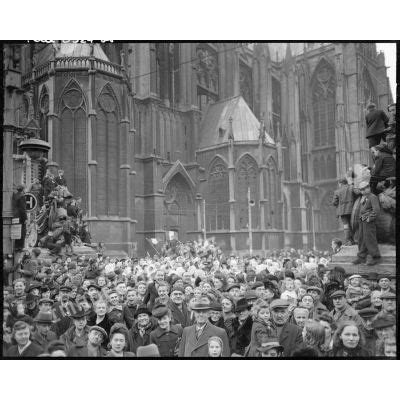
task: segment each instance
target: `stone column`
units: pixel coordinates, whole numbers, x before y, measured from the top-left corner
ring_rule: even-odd
[[[235,234],[232,232],[236,231],[235,218],[235,212],[236,204],[234,192],[235,188],[235,178],[234,153],[234,144],[233,140],[231,140],[228,147],[228,164],[229,192],[230,214],[230,242],[232,251],[236,251],[236,241]]]
[[[95,108],[95,84],[96,72],[94,68],[94,59],[90,59],[91,67],[89,71],[88,100],[88,110],[89,108],[88,117],[87,144],[88,174],[88,217],[91,218],[97,215],[96,199],[97,195],[97,142],[96,128],[97,126],[97,116]]]
[[[48,154],[48,160],[52,161],[56,155],[55,156],[54,151],[55,147],[60,147],[58,142],[58,146],[53,145],[56,143],[55,137],[57,134],[55,130],[56,118],[57,120],[58,116],[55,112],[55,77],[54,60],[52,60],[50,68],[48,73],[49,77],[48,81],[46,83],[48,88],[49,104],[49,111],[47,115],[48,117],[47,123],[48,133],[48,141],[50,148]],[[61,149],[56,149],[59,151]]]

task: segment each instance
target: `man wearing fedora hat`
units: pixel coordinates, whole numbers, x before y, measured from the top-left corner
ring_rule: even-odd
[[[210,311],[212,307],[208,302],[202,301],[195,303],[192,307],[196,322],[194,325],[184,328],[182,335],[182,338],[179,349],[179,357],[208,357],[208,339],[213,336],[217,336],[221,338],[223,342],[223,348],[222,357],[230,357],[230,350],[228,337],[226,331],[211,324],[208,319]]]
[[[50,330],[51,327],[54,321],[53,316],[51,312],[44,312],[40,311],[34,320],[36,328],[32,335],[32,342],[42,347],[44,351],[47,351],[47,345],[52,341],[58,339],[56,333]]]
[[[361,201],[358,249],[357,259],[353,260],[353,264],[364,264],[368,255],[372,258],[366,263],[369,265],[375,265],[380,259],[380,254],[377,241],[376,230],[376,219],[380,211],[380,207],[378,199],[373,193],[371,193],[369,182],[360,182],[359,189],[362,195]]]

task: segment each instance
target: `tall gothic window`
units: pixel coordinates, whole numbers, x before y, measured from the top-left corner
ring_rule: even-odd
[[[39,115],[40,135],[41,139],[45,141],[48,141],[48,123],[49,101],[49,97],[48,92],[46,86],[43,86],[40,97],[39,102]]]
[[[286,198],[286,196],[284,196],[283,199],[283,230],[285,230],[285,231],[289,230],[289,223],[288,225],[289,217],[289,210]]]
[[[306,229],[308,232],[312,232],[313,227],[313,223],[312,219],[313,215],[312,208],[312,203],[308,195],[306,194],[305,198],[306,216]]]
[[[286,128],[285,126],[283,130],[282,141],[282,148],[283,168],[283,172],[285,182],[290,180],[290,154],[289,141],[288,141]]]
[[[323,232],[327,232],[334,231],[338,229],[338,219],[336,218],[335,209],[332,204],[333,196],[333,192],[328,192],[324,197],[321,203],[320,214],[320,230]]]
[[[118,215],[119,209],[118,210],[119,189],[118,185],[119,179],[119,145],[120,141],[119,134],[119,113],[114,94],[110,86],[106,85],[98,98],[97,105],[97,114],[96,147],[97,161],[97,213],[100,215]]]
[[[319,64],[314,74],[312,82],[312,101],[314,129],[314,146],[317,147],[326,146],[335,144],[335,83],[334,72],[331,66],[323,59]]]
[[[240,93],[252,111],[253,109],[253,85],[252,72],[251,68],[244,63],[240,61],[239,66],[239,77],[240,89]]]
[[[275,140],[276,139],[281,126],[281,85],[278,79],[272,77],[272,107],[273,139]]]
[[[230,225],[229,210],[229,190],[228,171],[226,165],[223,160],[218,157],[212,161],[209,171],[208,184],[208,191],[206,201],[206,226],[207,230],[220,230],[229,229]]]
[[[198,105],[200,110],[204,110],[209,103],[212,103],[218,100],[219,86],[219,80],[218,57],[216,51],[205,43],[202,43],[197,46],[195,65],[197,81],[197,89]]]
[[[87,198],[86,194],[87,182],[87,127],[86,104],[80,86],[73,80],[67,87],[62,96],[60,110],[60,136],[55,140],[54,153],[58,155],[58,161],[60,166],[63,170],[69,189],[74,195],[82,198],[82,204],[85,210],[87,206]]]
[[[161,59],[160,44],[156,43],[149,43],[150,49],[150,89],[153,94],[160,95],[160,79]]]
[[[278,169],[276,163],[271,157],[268,161],[267,166],[264,177],[264,187],[265,195],[264,197],[268,200],[266,209],[266,213],[265,217],[266,221],[265,225],[267,229],[278,229],[282,227],[281,218],[281,214],[279,209],[280,191],[281,189],[278,178]]]
[[[375,89],[370,75],[367,69],[365,67],[362,74],[362,79],[364,102],[365,106],[366,106],[371,102],[377,104],[377,101]]]
[[[236,169],[236,185],[237,215],[237,229],[248,229],[248,188],[250,188],[250,198],[256,202],[252,209],[252,229],[258,229],[260,225],[259,220],[259,207],[258,203],[259,197],[258,172],[258,167],[256,161],[248,154],[242,157]]]

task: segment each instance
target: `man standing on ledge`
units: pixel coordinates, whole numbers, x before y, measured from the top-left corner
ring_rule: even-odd
[[[368,254],[371,258],[367,263],[367,265],[375,265],[381,258],[378,246],[377,239],[376,219],[380,211],[380,207],[378,197],[371,193],[369,182],[360,182],[359,189],[362,195],[361,201],[360,216],[359,243],[358,244],[359,248],[358,257],[353,262],[353,264],[358,264],[365,263]]]
[[[349,185],[346,179],[343,178],[338,181],[339,188],[334,192],[333,200],[333,204],[337,209],[336,214],[341,220],[343,224],[344,229],[345,239],[344,245],[354,245],[353,236],[350,224],[351,216],[352,211],[354,203],[354,196],[353,185]]]
[[[368,114],[365,117],[367,130],[366,137],[369,143],[369,148],[379,145],[382,138],[384,141],[386,134],[386,129],[388,126],[389,118],[383,110],[378,110],[373,102],[367,105]]]

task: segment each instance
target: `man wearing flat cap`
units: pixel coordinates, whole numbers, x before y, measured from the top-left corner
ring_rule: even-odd
[[[371,193],[370,187],[368,182],[360,182],[359,189],[362,195],[361,199],[360,218],[359,236],[358,243],[358,250],[357,259],[353,260],[353,264],[360,264],[365,263],[368,255],[371,257],[367,264],[372,266],[378,263],[381,257],[377,241],[376,219],[381,210],[377,196]]]
[[[89,328],[88,333],[88,339],[86,344],[82,342],[74,345],[69,349],[68,353],[68,357],[78,358],[93,357],[106,357],[108,351],[102,345],[108,338],[107,332],[103,328],[96,325]]]
[[[301,349],[303,346],[302,329],[296,325],[289,322],[289,315],[290,317],[289,308],[290,304],[287,300],[281,299],[276,299],[271,302],[270,307],[272,322],[273,327],[276,329],[280,345],[283,347],[283,353],[284,357],[291,357],[295,351]]]
[[[223,344],[222,357],[230,357],[230,350],[228,337],[226,331],[211,324],[208,319],[211,306],[208,302],[201,301],[196,303],[192,307],[196,322],[194,325],[184,328],[182,335],[182,338],[179,349],[179,357],[208,357],[208,339],[213,336],[217,336],[221,339]]]
[[[331,298],[333,303],[334,309],[329,313],[333,319],[336,324],[338,324],[343,321],[350,320],[356,322],[358,326],[362,326],[363,324],[362,320],[356,310],[347,303],[346,294],[343,290],[337,290],[331,294]]]
[[[393,317],[396,318],[396,296],[394,293],[390,292],[386,291],[388,292],[382,292],[380,296],[380,297],[382,301],[382,307],[381,311],[377,314],[376,319],[381,318],[389,317]]]
[[[359,311],[359,314],[362,319],[363,325],[360,327],[364,335],[365,341],[365,345],[366,349],[370,351],[370,354],[374,355],[376,352],[376,344],[377,336],[375,331],[373,327],[373,321],[377,314],[378,314],[378,310],[372,307],[368,307],[363,309]]]

